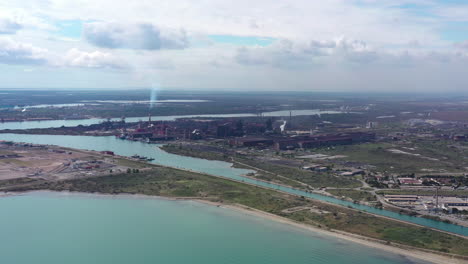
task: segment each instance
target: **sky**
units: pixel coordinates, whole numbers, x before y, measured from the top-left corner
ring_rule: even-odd
[[[0,88],[41,88],[60,89],[81,88],[132,89],[139,88],[174,89],[290,91],[431,92],[468,92],[468,1],[460,0],[270,0],[140,0],[136,1],[120,0],[0,0]]]

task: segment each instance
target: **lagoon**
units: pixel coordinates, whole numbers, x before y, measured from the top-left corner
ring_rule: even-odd
[[[0,130],[11,129],[31,129],[50,128],[66,126],[67,127],[71,127],[81,125],[86,126],[94,124],[98,124],[108,120],[103,118],[92,118],[90,119],[62,120],[27,121],[17,122],[8,122],[0,123]],[[218,118],[241,117],[253,117],[258,115],[251,113],[240,113],[238,114],[217,114],[195,115],[185,115],[163,116],[152,116],[152,121],[173,121],[180,118],[193,118],[197,117],[204,118]],[[313,110],[295,110],[266,112],[261,115],[266,116],[289,116],[291,111],[291,116],[309,115],[332,114],[340,114],[345,112],[333,111],[323,111],[317,109]],[[144,117],[129,117],[124,120],[127,122],[138,122],[142,120],[147,121],[149,116]],[[117,121],[122,120],[119,118],[112,118],[111,121]]]
[[[154,158],[154,163],[166,166],[174,167],[236,180],[285,192],[296,195],[300,195],[314,199],[351,207],[364,211],[433,228],[466,236],[468,236],[468,228],[429,219],[409,216],[354,203],[318,194],[306,192],[292,188],[256,180],[242,176],[253,171],[244,169],[232,168],[230,163],[225,162],[200,159],[171,154],[163,151],[158,146],[141,142],[122,140],[116,138],[112,136],[108,137],[76,136],[52,135],[9,134],[0,134],[0,140],[5,140],[38,144],[48,144],[79,149],[83,149],[100,151],[109,150],[115,152],[116,154],[129,157],[135,154],[148,157]]]
[[[80,264],[97,263],[102,264],[145,263],[242,264],[282,264],[286,263],[303,264],[309,263],[320,264],[334,264],[343,263],[356,264],[377,263],[381,264],[426,263],[330,236],[314,233],[266,219],[232,210],[191,201],[173,201],[141,197],[42,192],[32,192],[24,194],[0,198],[0,207],[3,213],[0,219],[0,263],[28,264],[33,263],[62,264]]]

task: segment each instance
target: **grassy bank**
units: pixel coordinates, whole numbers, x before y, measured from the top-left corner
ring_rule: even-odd
[[[327,193],[328,192],[333,195],[340,197],[342,196],[350,198],[355,201],[361,201],[366,202],[375,201],[377,200],[375,196],[368,192],[364,191],[355,190],[349,189],[327,189]]]
[[[321,149],[319,153],[330,155],[343,155],[347,157],[344,160],[376,166],[378,171],[385,171],[395,173],[415,173],[422,172],[422,169],[430,169],[436,171],[463,171],[463,166],[464,162],[460,157],[463,155],[445,147],[439,145],[433,146],[430,144],[437,144],[432,141],[429,143],[419,142],[413,145],[401,145],[386,143],[371,143],[340,146],[335,146],[331,149]],[[422,155],[418,156],[391,152],[396,149],[409,153]],[[416,150],[409,150],[404,147],[416,147]]]
[[[350,188],[360,187],[361,183],[354,179],[347,177],[341,177],[324,173],[319,173],[308,171],[295,167],[277,164],[263,160],[259,160],[252,156],[238,155],[227,150],[225,152],[215,151],[210,148],[207,149],[205,146],[195,145],[186,146],[180,145],[168,144],[160,148],[170,153],[186,156],[215,160],[234,162],[235,167],[239,167],[251,169],[254,167],[264,171],[259,171],[259,178],[263,180],[272,181],[295,187],[303,187],[298,182],[304,183],[316,188],[325,187]],[[277,175],[283,176],[279,178]],[[242,165],[244,164],[249,166]]]
[[[205,199],[211,201],[232,204],[239,204],[285,217],[303,223],[326,229],[340,230],[382,240],[427,249],[468,256],[468,240],[441,232],[367,214],[350,209],[290,195],[216,177],[163,167],[156,167],[148,171],[137,173],[127,173],[91,178],[53,182],[39,182],[35,185],[29,185],[22,187],[16,187],[9,189],[16,191],[47,189],[59,191],[67,190],[71,191],[109,193],[110,194],[127,193],[175,197],[189,197]],[[317,211],[305,210],[292,213],[284,213],[282,210],[298,206],[305,206],[317,208]]]

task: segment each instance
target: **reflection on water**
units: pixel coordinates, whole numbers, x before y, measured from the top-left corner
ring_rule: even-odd
[[[212,206],[190,201],[171,201],[159,199],[101,196],[45,192],[35,192],[19,196],[4,197],[0,199],[0,207],[6,212],[0,219],[0,232],[3,236],[0,240],[0,263],[28,264],[32,263],[69,264],[97,263],[102,264],[153,263],[236,264],[282,264],[286,263],[303,264],[313,263],[318,264],[376,264],[424,263],[395,254],[349,242],[343,243],[340,239],[307,231],[291,226],[224,208]]]
[[[45,128],[49,128],[65,126],[72,127],[72,126],[97,124],[106,121],[107,119],[94,118],[92,119],[66,120],[55,120],[35,121],[13,122],[0,123],[0,130],[9,129],[24,129]],[[214,118],[239,117],[253,117],[258,115],[249,113],[242,113],[238,114],[217,114],[195,115],[186,115],[164,116],[153,116],[152,121],[172,121],[179,118],[191,118],[195,117]],[[344,112],[332,111],[308,110],[290,110],[282,111],[266,112],[262,114],[265,116],[289,116],[291,112],[291,116],[309,115],[332,114],[338,114]],[[141,120],[148,120],[147,116],[142,117],[132,117],[126,118],[126,122],[137,122]],[[112,121],[119,121],[121,118],[113,118]]]
[[[0,134],[0,140],[9,140],[17,142],[22,142],[40,144],[50,144],[79,149],[84,149],[100,151],[109,150],[115,152],[116,154],[129,157],[135,154],[156,159],[153,162],[158,164],[219,176],[246,182],[257,185],[279,190],[290,193],[345,206],[351,207],[376,214],[385,216],[434,228],[464,235],[468,235],[468,228],[429,219],[409,216],[354,203],[314,193],[309,193],[299,190],[249,178],[242,176],[253,171],[244,169],[233,168],[230,163],[219,161],[206,160],[171,154],[161,150],[160,148],[154,145],[144,143],[118,139],[114,137],[69,136],[55,135],[38,135],[16,134]]]

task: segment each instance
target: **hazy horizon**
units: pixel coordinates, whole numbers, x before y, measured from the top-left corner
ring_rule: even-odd
[[[0,70],[2,74],[0,88],[31,88],[50,89],[79,87],[86,89],[143,87],[173,89],[295,91],[317,91],[407,92],[467,92],[468,75],[464,73],[468,63],[468,2],[432,0],[425,1],[401,0],[388,2],[365,0],[313,2],[309,1],[206,1],[202,3],[188,2],[182,0],[133,2],[104,0],[100,1],[27,0],[19,2],[0,2]]]
[[[270,93],[275,94],[287,93],[298,94],[304,93],[313,94],[334,94],[357,95],[407,95],[428,96],[435,95],[439,96],[443,95],[448,96],[455,96],[457,95],[468,96],[468,91],[428,91],[422,94],[420,92],[408,90],[402,91],[386,91],[374,90],[370,91],[362,90],[355,90],[351,91],[347,90],[315,90],[311,89],[307,90],[282,90],[246,89],[218,89],[186,88],[160,88],[156,89],[148,87],[124,87],[118,88],[110,87],[88,88],[77,87],[69,88],[47,88],[20,87],[16,88],[0,88],[0,91],[4,92],[9,91],[40,91],[61,92],[59,91],[67,92],[71,91],[78,92],[83,91],[108,92],[113,91],[140,92],[144,91],[149,93],[154,90],[160,93],[170,92],[175,93],[203,93],[220,94],[227,93],[244,94],[248,95],[253,93],[258,94],[266,94]]]

